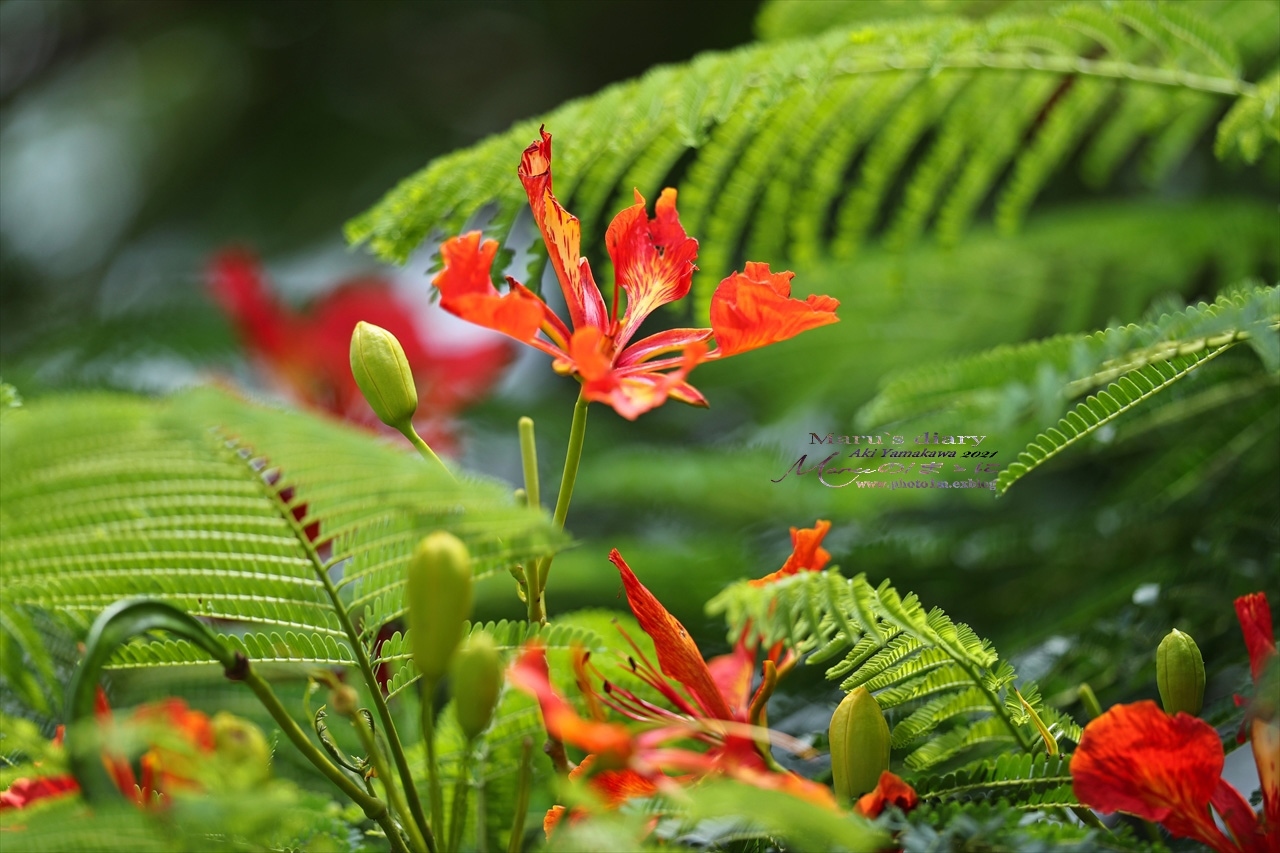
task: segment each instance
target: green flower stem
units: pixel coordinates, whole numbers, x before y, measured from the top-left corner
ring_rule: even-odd
[[[532,508],[540,508],[541,504],[534,425],[533,419],[527,417],[521,417],[518,422],[519,439],[525,486],[523,490],[517,490],[517,497],[523,495],[527,505]],[[533,561],[525,571],[524,583],[523,583],[529,622],[541,622],[543,618],[541,598],[538,594],[540,587],[538,571],[538,561]]]
[[[470,743],[463,751],[458,777],[455,783],[451,817],[449,826],[447,850],[451,853],[456,853],[460,850],[466,815],[466,805],[469,794],[468,778],[470,771],[471,756]],[[478,833],[483,833],[483,828],[478,826]]]
[[[382,780],[387,794],[387,798],[409,837],[410,847],[415,851],[428,851],[428,846],[424,838],[417,828],[408,809],[395,784],[375,736],[361,713],[357,713],[351,720],[363,747],[373,764],[379,779]],[[435,848],[433,843],[430,848],[431,853],[435,853]]]
[[[437,760],[436,747],[435,716],[433,700],[436,685],[423,678],[422,682],[421,713],[421,727],[427,755],[427,769],[429,781],[429,794],[431,813],[431,826],[438,828],[443,832],[443,802]]]
[[[560,487],[553,517],[555,527],[563,529],[571,500],[584,444],[587,414],[589,402],[581,391],[575,405]],[[529,621],[546,624],[545,592],[549,571],[553,557],[549,555],[538,561],[533,577],[530,581]]]
[[[421,438],[410,424],[402,431],[405,436],[414,446],[423,458],[438,465],[450,478],[456,482],[456,478],[446,465],[422,438]]]

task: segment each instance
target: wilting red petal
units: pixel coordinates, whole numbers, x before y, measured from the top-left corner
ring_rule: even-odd
[[[1074,792],[1082,804],[1104,813],[1120,811],[1163,824],[1175,835],[1194,838],[1221,852],[1235,848],[1215,826],[1207,806],[1218,785],[1224,763],[1224,752],[1215,730],[1205,722],[1184,713],[1168,716],[1152,701],[1115,706],[1088,724],[1071,762]]]
[[[663,606],[639,580],[615,548],[608,556],[620,573],[631,609],[641,627],[653,640],[660,667],[663,673],[683,686],[712,719],[733,720],[730,710],[713,679],[701,653],[683,625],[666,610]]]
[[[763,586],[785,577],[804,571],[819,571],[830,561],[830,554],[820,545],[832,526],[830,520],[818,520],[813,528],[799,529],[792,527],[791,532],[793,551],[780,569],[764,577],[748,581],[751,586]]]
[[[1252,676],[1255,682],[1259,679],[1269,657],[1276,654],[1277,650],[1274,637],[1271,611],[1265,593],[1257,592],[1236,599],[1235,607],[1244,637],[1250,661]]]
[[[725,357],[789,339],[807,330],[837,322],[835,311],[839,304],[833,297],[813,295],[804,300],[790,298],[790,280],[795,274],[791,272],[772,273],[765,263],[747,263],[742,273],[733,273],[722,281],[713,296],[710,308],[711,325],[718,347],[713,357]]]
[[[75,792],[80,790],[73,776],[61,776],[43,777],[35,779],[18,778],[0,796],[0,810],[25,808],[34,802]]]
[[[525,148],[517,174],[526,190],[534,218],[546,244],[550,261],[561,284],[574,328],[580,329],[587,325],[607,328],[608,317],[602,296],[591,275],[588,263],[580,254],[581,227],[578,219],[563,209],[552,192],[551,153],[551,135],[540,128],[540,140]]]
[[[912,787],[898,776],[887,770],[882,772],[875,789],[859,798],[854,809],[864,816],[870,818],[878,817],[887,806],[895,806],[905,812],[914,808],[918,803],[918,796]]]
[[[548,734],[555,738],[583,749],[590,753],[604,757],[611,763],[624,764],[633,750],[631,734],[624,726],[582,719],[566,701],[555,692],[550,683],[545,651],[540,646],[530,645],[509,670],[509,680],[516,687],[534,696],[539,703]]]
[[[515,290],[500,296],[490,280],[490,270],[499,245],[495,240],[481,241],[481,232],[475,231],[445,241],[440,250],[444,266],[432,282],[441,292],[441,306],[446,310],[472,323],[504,333],[524,343],[532,343],[542,323],[546,306],[526,291]]]
[[[689,292],[698,246],[697,241],[687,235],[680,223],[676,209],[676,189],[664,189],[655,207],[655,218],[650,222],[646,212],[645,201],[637,189],[634,194],[636,203],[616,214],[606,233],[606,246],[614,265],[618,284],[627,294],[626,313],[616,339],[618,346],[625,346],[644,320],[659,307],[682,298]]]

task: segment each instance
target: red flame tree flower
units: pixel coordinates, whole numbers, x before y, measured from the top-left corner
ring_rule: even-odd
[[[508,276],[509,291],[500,294],[491,281],[491,268],[499,244],[474,231],[448,240],[441,247],[444,269],[433,279],[445,309],[470,322],[502,332],[551,356],[555,372],[576,377],[581,383],[583,400],[605,402],[630,420],[672,398],[705,407],[706,400],[686,379],[696,364],[740,353],[792,338],[803,331],[836,322],[837,300],[827,296],[790,297],[791,272],[772,272],[767,264],[750,262],[720,282],[710,305],[711,328],[688,328],[663,331],[632,342],[643,321],[659,307],[682,299],[690,290],[698,243],[687,235],[678,219],[675,189],[662,190],[650,219],[644,199],[636,190],[636,203],[618,213],[606,231],[606,246],[617,274],[608,307],[587,260],[580,255],[581,224],[561,206],[552,191],[551,136],[543,129],[541,137],[524,151],[518,171],[568,308],[570,324],[566,324],[534,292]]]

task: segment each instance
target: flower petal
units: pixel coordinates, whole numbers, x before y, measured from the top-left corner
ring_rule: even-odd
[[[627,347],[616,360],[615,367],[622,368],[639,364],[660,355],[683,350],[692,343],[709,341],[712,335],[711,329],[702,329],[687,328],[666,330],[647,337]]]
[[[709,717],[722,720],[734,719],[696,645],[682,624],[673,616],[666,609],[639,580],[615,548],[608,557],[620,573],[630,606],[641,627],[653,640],[660,667],[663,673],[683,686],[698,703]]]
[[[731,653],[719,656],[708,661],[708,668],[717,687],[730,709],[734,719],[746,720],[750,698],[750,689],[755,667],[755,654],[746,646],[744,633]]]
[[[544,648],[530,644],[509,670],[509,680],[516,687],[534,696],[539,703],[548,735],[602,757],[611,764],[625,764],[633,750],[631,734],[624,726],[582,719],[567,701],[558,695],[551,686]]]
[[[552,192],[551,153],[551,135],[541,128],[540,138],[525,149],[517,174],[525,188],[535,220],[547,247],[549,258],[561,284],[574,328],[579,329],[591,325],[604,329],[608,323],[608,316],[602,296],[591,274],[587,261],[580,256],[581,226],[578,219],[563,209]]]
[[[37,801],[60,796],[80,790],[73,776],[67,775],[36,778],[36,779],[21,778],[14,780],[10,786],[0,794],[0,811],[8,809],[22,809]]]
[[[890,771],[884,770],[879,778],[876,789],[862,796],[855,805],[855,810],[867,818],[876,818],[889,806],[895,806],[905,812],[914,808],[918,803],[918,796],[910,785]]]
[[[481,234],[477,230],[448,240],[440,247],[444,267],[432,282],[441,292],[441,305],[444,309],[469,322],[504,333],[524,343],[532,344],[542,324],[546,305],[523,289],[499,295],[490,278],[490,269],[499,244],[492,240],[481,242]]]
[[[607,366],[607,357],[598,346],[593,350],[588,344],[599,334],[588,329],[575,333],[574,343],[582,336],[581,362],[576,359],[580,374],[584,377],[583,395],[588,400],[608,403],[619,415],[631,420],[662,404],[672,395],[687,402],[691,391],[694,399],[706,404],[699,393],[683,381],[689,372],[706,357],[706,346],[695,342],[686,348],[677,368],[665,373],[658,372],[659,368],[667,367],[670,360],[654,364],[652,370],[640,370],[633,368],[619,370]]]
[[[1235,607],[1248,652],[1253,680],[1258,681],[1269,657],[1277,653],[1273,630],[1272,615],[1265,593],[1257,592],[1236,599]]]
[[[837,322],[835,311],[839,304],[833,297],[812,295],[805,300],[790,298],[790,281],[794,274],[790,272],[771,273],[766,263],[747,263],[742,273],[734,273],[722,281],[712,298],[710,309],[711,324],[718,347],[713,357],[725,357],[789,339],[807,330]]]
[[[830,553],[821,547],[821,543],[831,527],[830,520],[818,520],[813,528],[799,529],[792,527],[790,532],[794,550],[780,569],[761,578],[748,581],[751,586],[763,586],[785,577],[804,571],[819,571],[830,561]]]
[[[1074,792],[1082,804],[1104,813],[1121,811],[1165,825],[1173,834],[1196,839],[1218,850],[1234,849],[1214,824],[1207,807],[1218,785],[1224,763],[1224,752],[1215,730],[1206,723],[1182,712],[1170,717],[1150,700],[1115,706],[1088,724],[1071,762]]]
[[[659,307],[682,298],[689,292],[698,246],[697,241],[687,235],[680,223],[676,209],[676,190],[669,188],[663,190],[656,204],[654,220],[648,219],[644,199],[637,189],[634,193],[635,204],[618,213],[607,229],[606,246],[615,267],[616,280],[627,295],[627,307],[617,339],[618,346],[625,346],[644,320]]]

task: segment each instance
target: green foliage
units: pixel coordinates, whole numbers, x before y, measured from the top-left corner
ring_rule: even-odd
[[[340,606],[357,615],[366,646],[382,624],[403,612],[400,589],[411,546],[430,529],[447,528],[469,544],[480,576],[548,552],[559,540],[545,517],[517,506],[503,486],[471,479],[457,483],[438,470],[362,434],[306,416],[258,408],[213,392],[197,392],[158,402],[98,395],[45,400],[7,418],[3,439],[3,571],[6,587],[5,635],[24,636],[19,606],[44,608],[83,626],[105,606],[129,596],[146,596],[170,602],[208,621],[232,646],[259,661],[349,664],[356,660],[340,616]],[[131,644],[115,661],[119,666],[190,663],[209,659],[181,640]]]
[[[1047,749],[1027,714],[1008,705],[1019,705],[1013,691],[1017,675],[1010,664],[1000,659],[993,647],[964,624],[953,622],[938,608],[926,612],[914,594],[902,596],[886,581],[873,588],[862,574],[847,580],[835,569],[819,572],[803,572],[760,587],[738,582],[708,603],[708,613],[724,615],[734,638],[749,624],[766,645],[783,640],[813,666],[841,658],[827,668],[827,678],[840,680],[842,691],[865,686],[891,718],[892,744],[911,771],[922,772],[1001,749],[1030,757]],[[1028,705],[1045,722],[1056,741],[1078,741],[1081,729],[1069,718],[1045,705],[1031,683],[1019,686]],[[1020,776],[1029,783],[1018,791],[1032,807],[1038,805],[1035,780],[1043,768],[1034,763],[1001,766],[989,776],[1003,785]],[[981,768],[969,771],[977,779],[987,772]]]
[[[592,236],[602,234],[604,218],[628,202],[633,185],[649,198],[665,184],[678,183],[683,223],[703,243],[694,295],[703,316],[715,284],[744,256],[778,263],[857,254],[879,224],[891,246],[906,246],[931,223],[944,242],[955,242],[990,198],[1002,227],[1014,227],[1048,182],[1077,152],[1089,181],[1101,185],[1139,151],[1148,180],[1159,181],[1178,164],[1219,114],[1233,105],[1253,116],[1268,93],[1240,79],[1240,67],[1270,61],[1280,44],[1247,40],[1248,34],[1276,23],[1272,4],[1238,3],[1195,8],[1137,3],[1031,8],[980,20],[923,16],[904,22],[871,23],[699,57],[687,65],[658,68],[639,80],[615,86],[432,163],[394,189],[380,204],[348,225],[348,236],[386,259],[402,261],[433,231],[455,233],[492,202],[495,213],[486,228],[505,239],[526,200],[511,172],[542,122],[556,135],[557,194]],[[1250,134],[1255,120],[1242,118],[1224,132],[1226,140]]]

